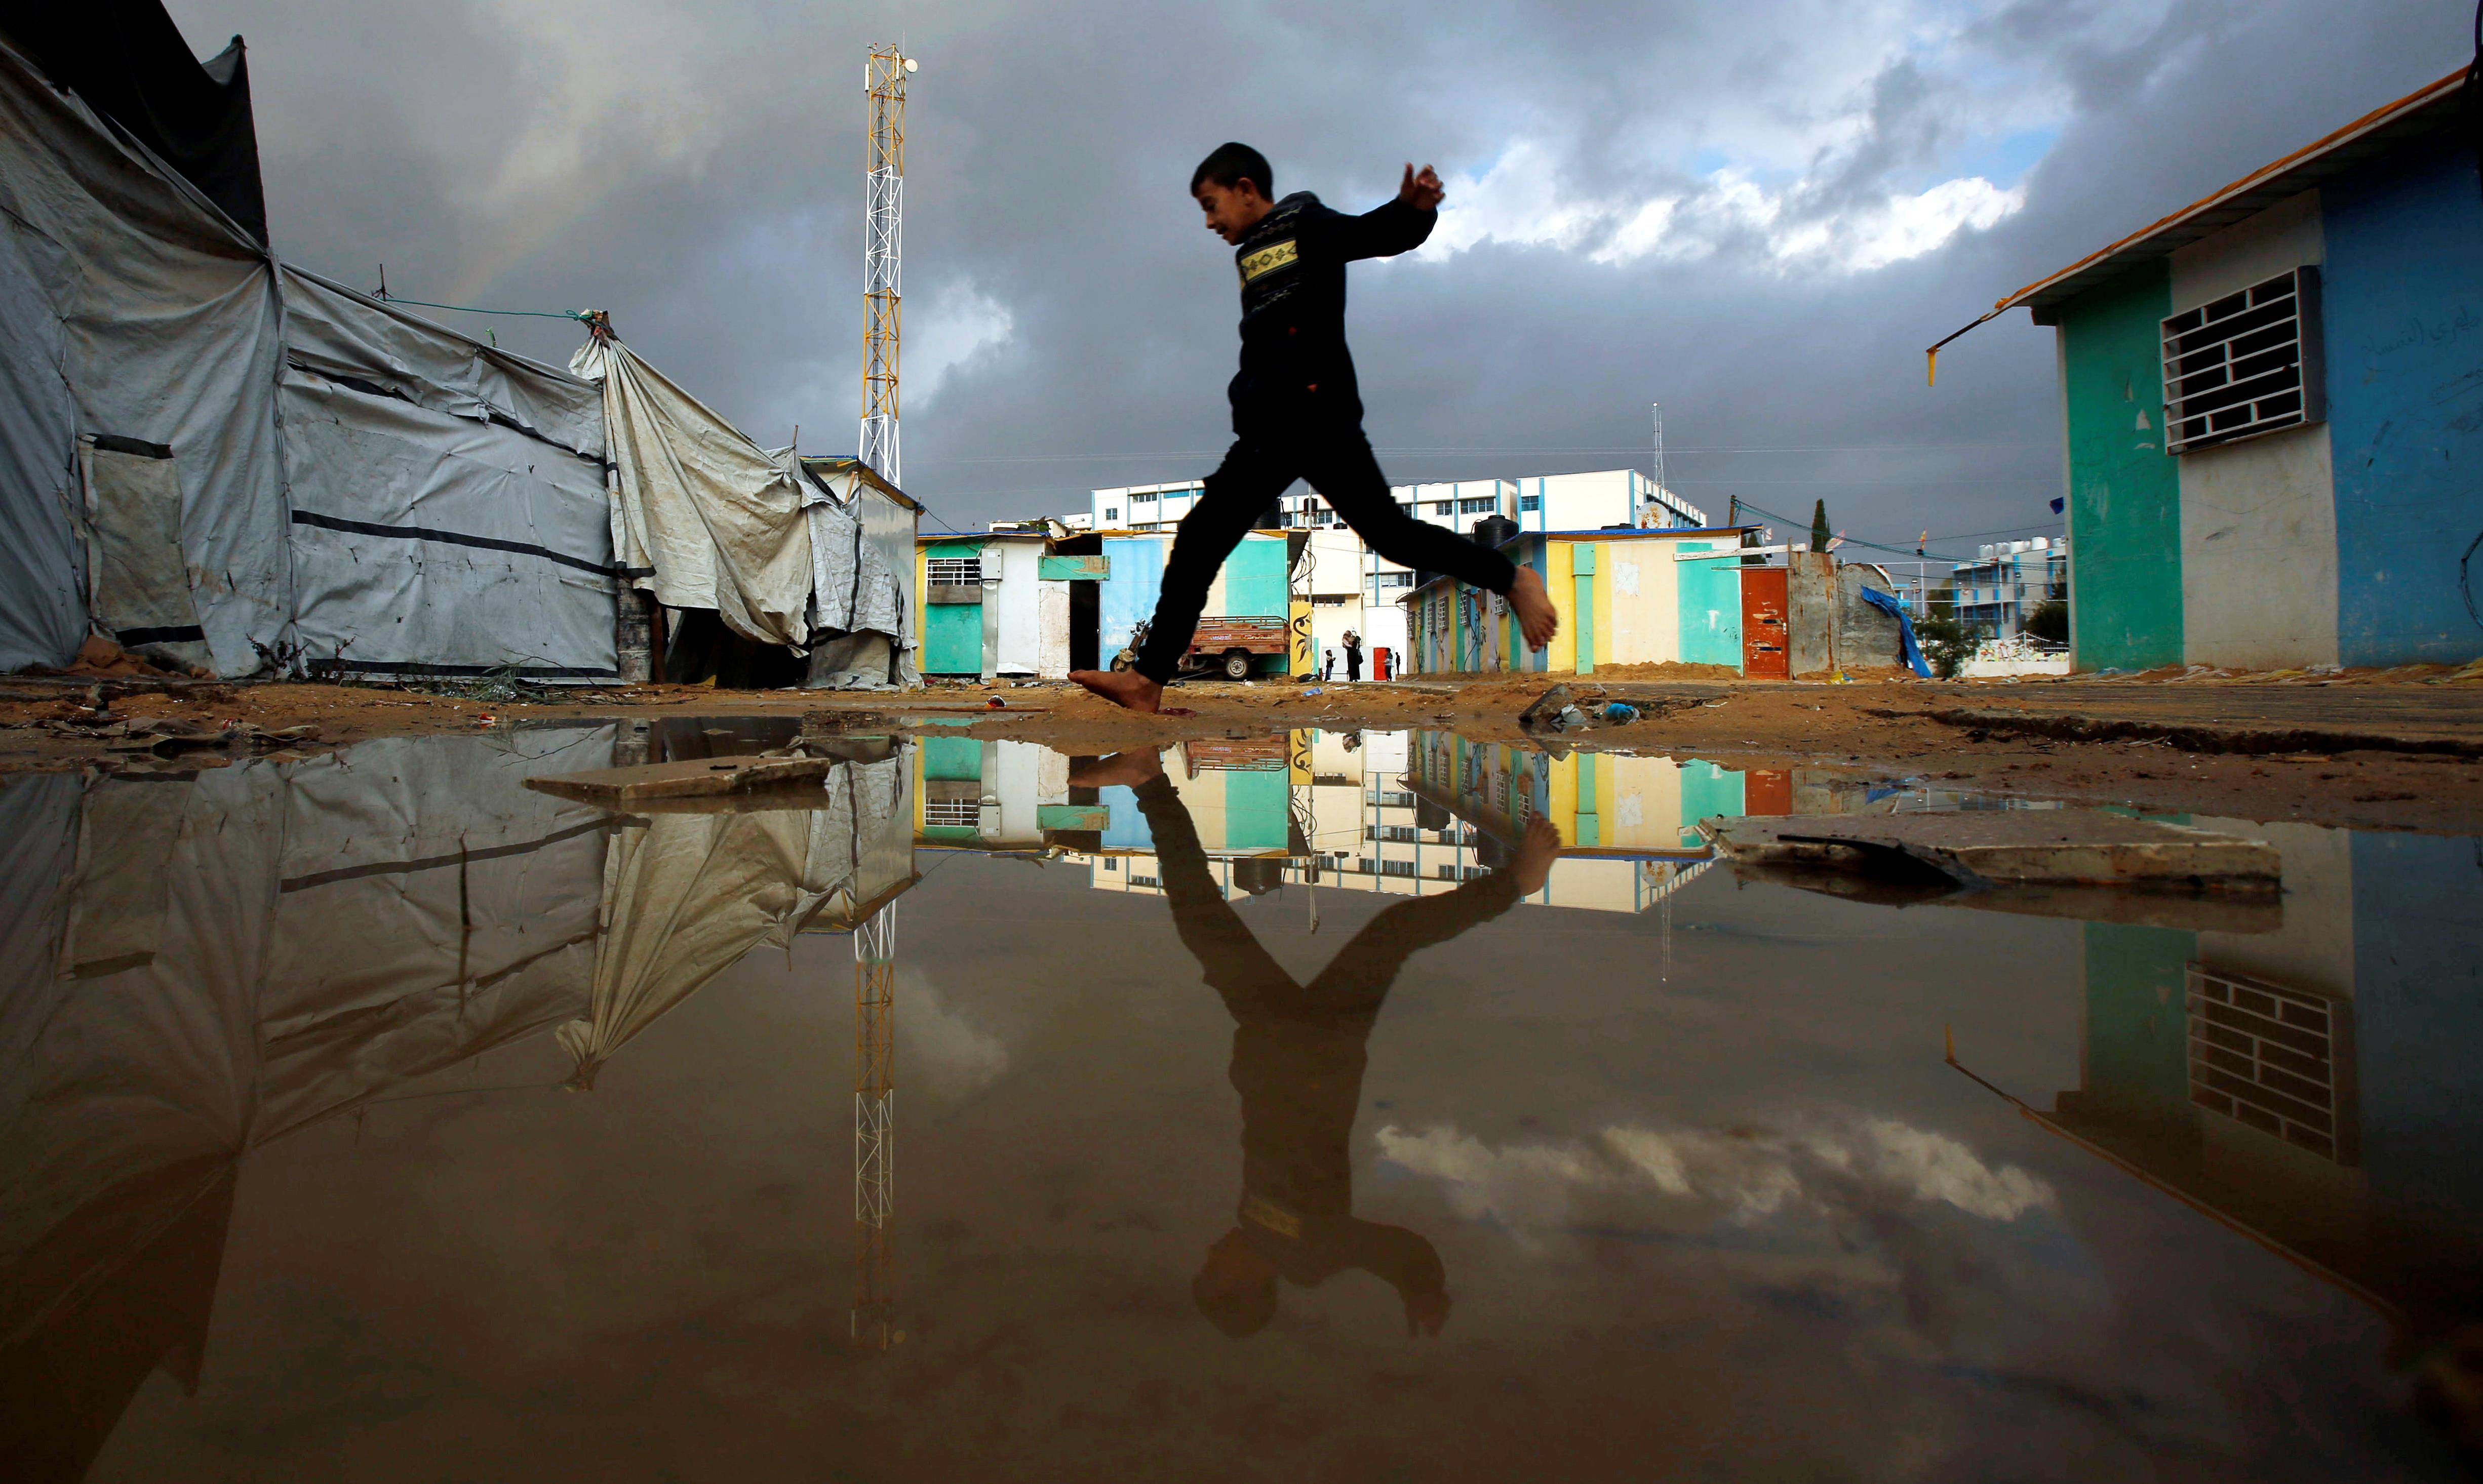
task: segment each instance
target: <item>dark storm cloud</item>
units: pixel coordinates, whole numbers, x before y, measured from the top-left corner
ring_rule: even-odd
[[[240,31],[251,44],[273,227],[281,250],[307,265],[412,297],[540,309],[606,306],[635,347],[763,440],[848,450],[858,405],[862,54],[899,36],[925,63],[915,82],[907,191],[905,483],[953,520],[1081,507],[1086,487],[1195,476],[1222,444],[1235,308],[1230,262],[1181,192],[1198,155],[1229,136],[1259,144],[1290,188],[1359,209],[1385,196],[1402,160],[1436,161],[1461,212],[1420,255],[1357,274],[1353,329],[1375,439],[1397,480],[1544,472],[1642,462],[1649,401],[1665,403],[1674,485],[1721,518],[1734,494],[1800,519],[1824,495],[1838,526],[1882,539],[2038,526],[2060,478],[2051,337],[2013,315],[1944,352],[1940,386],[1924,387],[1920,350],[2005,292],[2463,63],[2471,10],[2461,0],[2376,0],[2340,13],[2314,0],[1812,3],[1144,6],[1082,0],[836,12],[783,0],[699,9],[643,0],[334,7],[298,0],[172,0],[201,53]],[[556,320],[460,320],[546,359],[564,360],[575,336]]]

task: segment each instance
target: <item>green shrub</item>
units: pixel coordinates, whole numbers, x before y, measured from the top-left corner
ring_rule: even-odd
[[[1963,664],[1972,657],[1980,643],[1979,636],[1969,631],[1953,614],[1935,611],[1929,615],[1914,617],[1913,625],[1917,640],[1936,675],[1941,678],[1954,678]]]

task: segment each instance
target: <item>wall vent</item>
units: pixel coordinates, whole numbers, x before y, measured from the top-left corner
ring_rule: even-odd
[[[2319,269],[2307,265],[2161,322],[2165,402],[2165,452],[2175,455],[2266,433],[2324,420]]]

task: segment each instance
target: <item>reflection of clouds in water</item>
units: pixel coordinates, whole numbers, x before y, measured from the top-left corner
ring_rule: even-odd
[[[1470,1219],[1492,1218],[1521,1229],[1567,1224],[1580,1206],[1652,1193],[1672,1212],[1749,1226],[1765,1218],[1885,1206],[1895,1199],[1943,1205],[1987,1220],[2008,1221],[2056,1203],[2051,1187],[2014,1164],[1992,1169],[1957,1139],[1888,1119],[1865,1119],[1842,1125],[1822,1124],[1788,1132],[1609,1127],[1591,1144],[1490,1146],[1446,1126],[1410,1133],[1390,1125],[1376,1134],[1383,1156],[1414,1173],[1440,1179],[1454,1209]]]
[[[958,1102],[987,1088],[1006,1071],[1009,1056],[1001,1041],[962,1013],[946,1005],[925,972],[911,966],[900,966],[896,972],[894,1010],[898,1083],[908,1095],[922,1094],[939,1102]]]

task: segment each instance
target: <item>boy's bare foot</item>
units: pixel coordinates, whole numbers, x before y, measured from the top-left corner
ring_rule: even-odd
[[[1070,672],[1068,678],[1103,698],[1128,709],[1143,713],[1156,713],[1160,708],[1163,685],[1135,671],[1108,671],[1082,670]]]
[[[1521,895],[1530,895],[1541,890],[1548,881],[1552,865],[1562,855],[1563,842],[1558,827],[1538,814],[1533,819],[1518,845],[1512,868]]]
[[[1071,787],[1097,788],[1118,786],[1136,787],[1161,776],[1163,771],[1159,752],[1151,748],[1117,753],[1101,758],[1074,772],[1068,781]]]
[[[1557,610],[1540,576],[1531,568],[1520,566],[1508,598],[1518,619],[1523,637],[1531,649],[1544,649],[1557,634],[1560,623]]]

